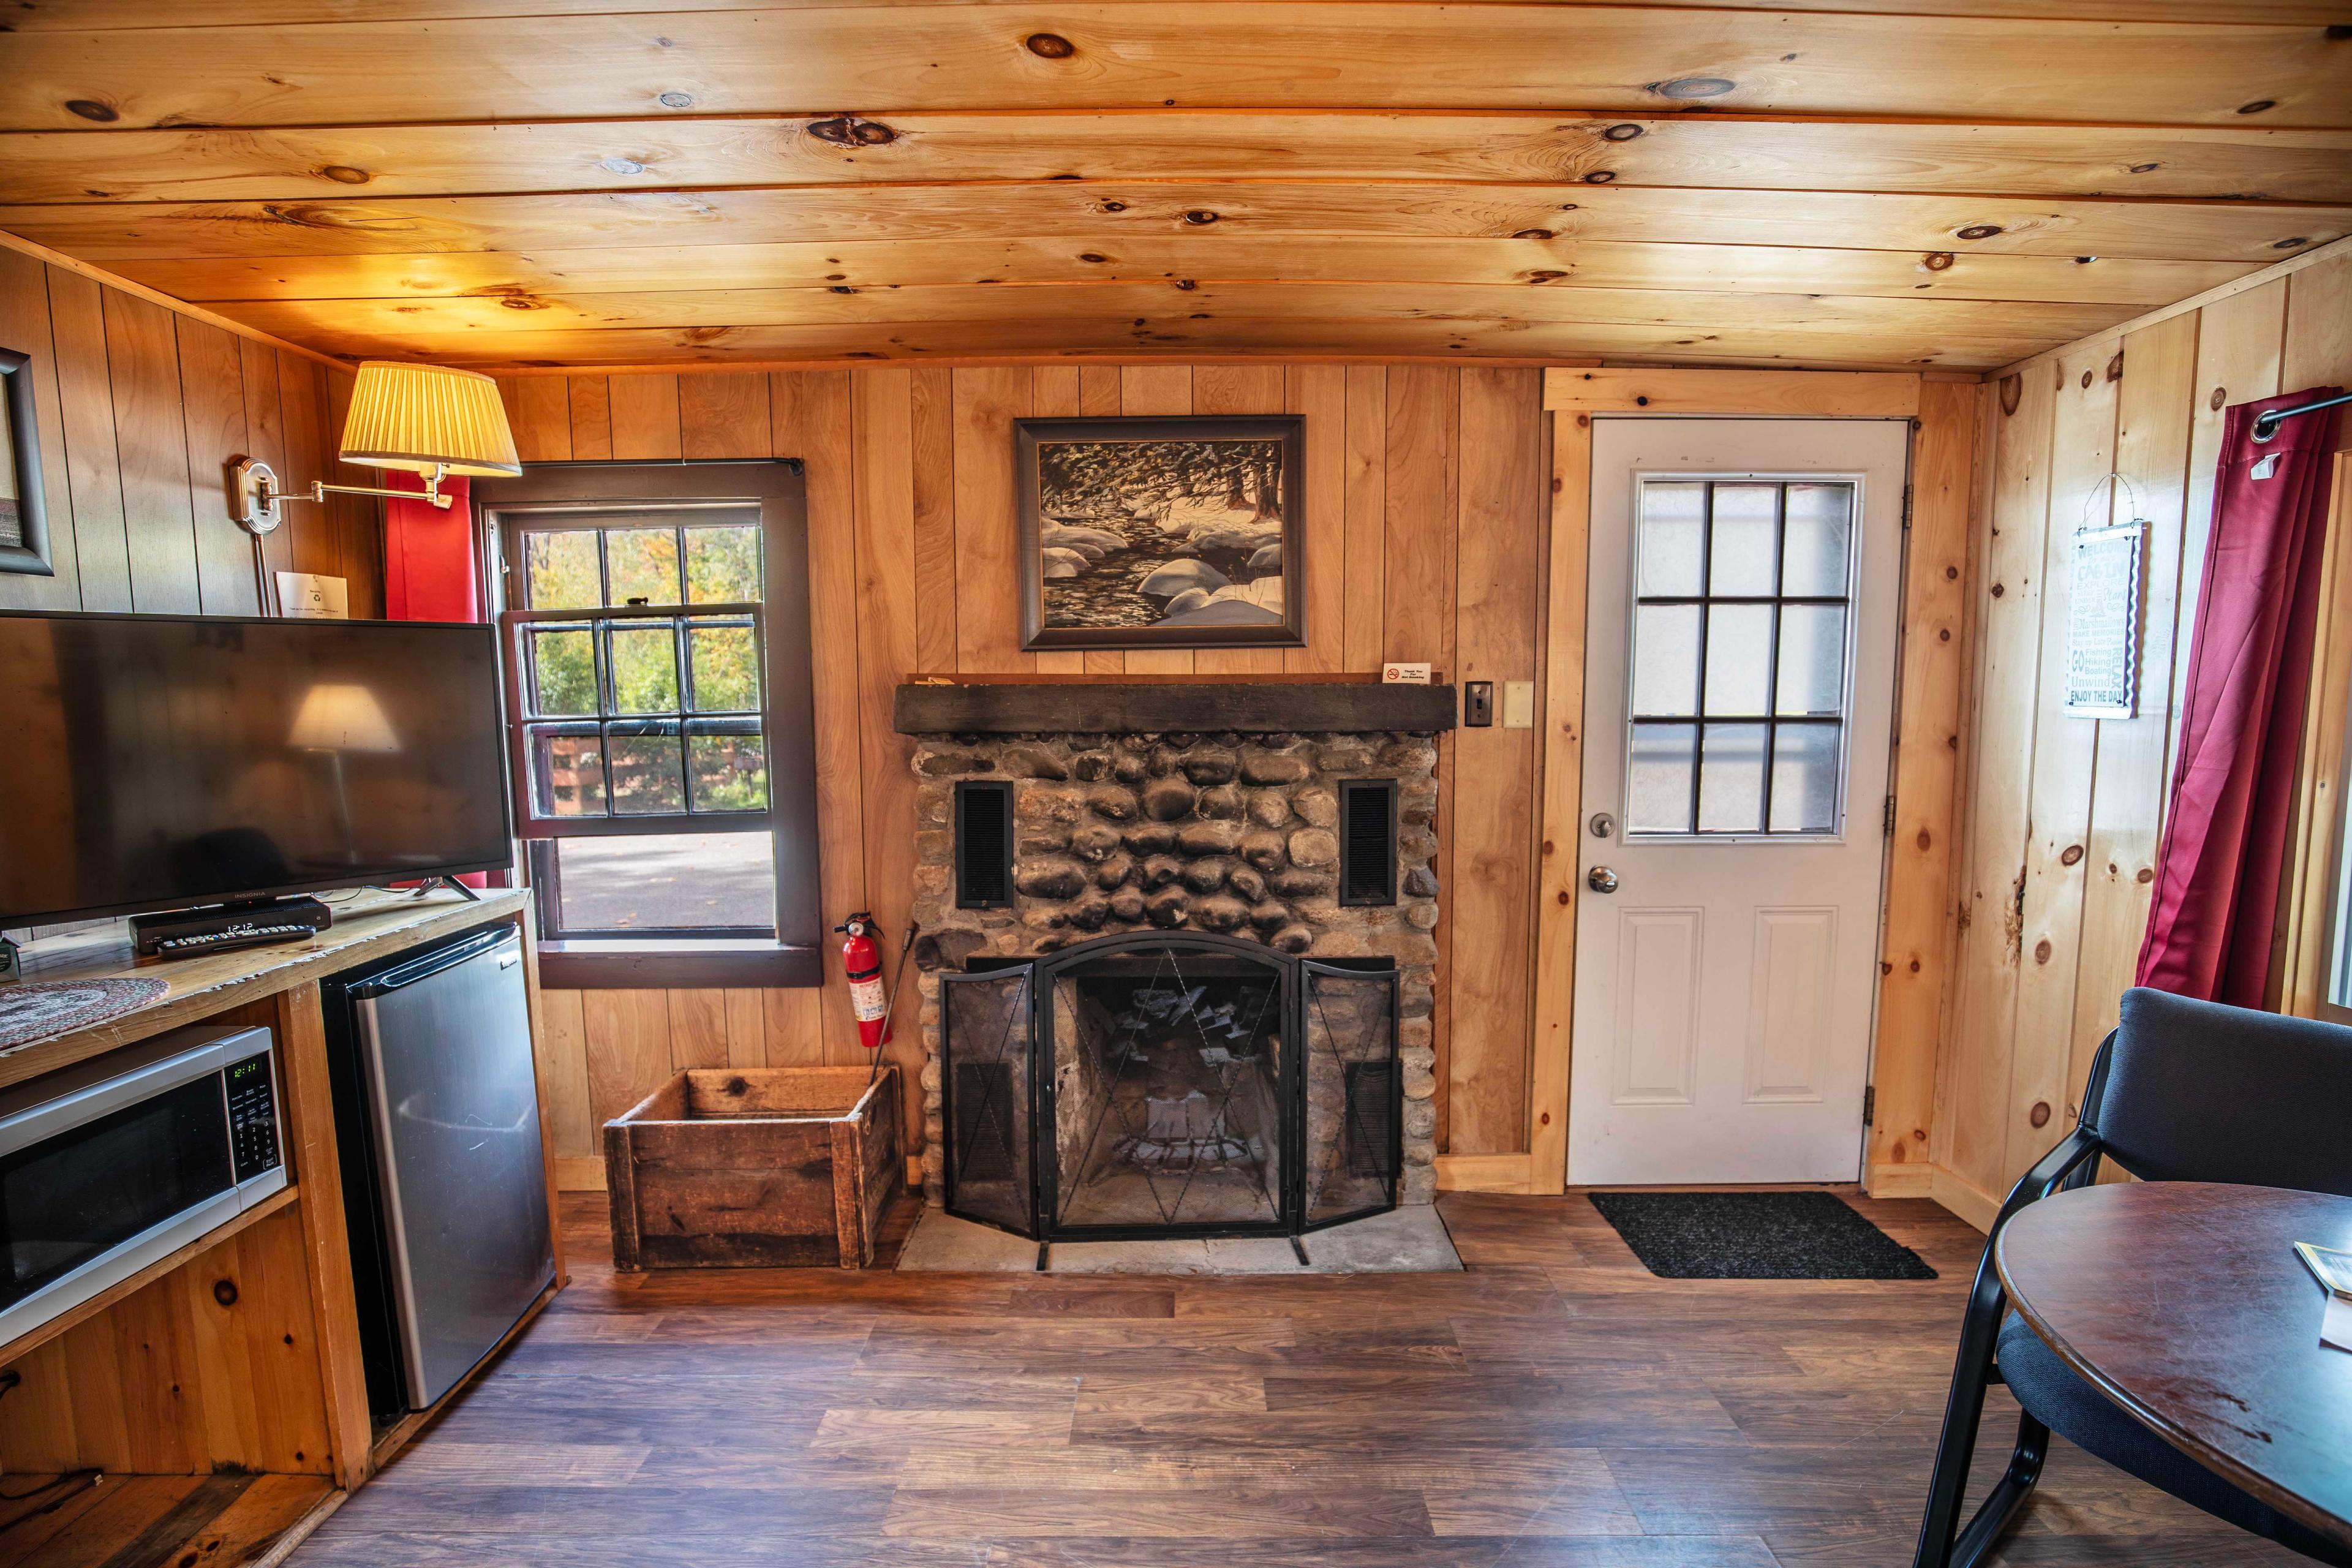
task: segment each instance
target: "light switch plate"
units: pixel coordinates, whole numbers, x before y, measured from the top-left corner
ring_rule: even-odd
[[[1501,725],[1507,729],[1532,729],[1534,725],[1534,681],[1513,680],[1503,682]]]

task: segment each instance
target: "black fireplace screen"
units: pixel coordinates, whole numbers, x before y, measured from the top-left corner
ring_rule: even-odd
[[[1391,960],[1304,961],[1229,937],[1148,933],[1102,938],[1035,961],[981,961],[971,973],[943,974],[941,1049],[948,1205],[951,1212],[1040,1238],[1289,1233],[1395,1205],[1401,1152],[1401,1103],[1395,1051],[1396,978]]]

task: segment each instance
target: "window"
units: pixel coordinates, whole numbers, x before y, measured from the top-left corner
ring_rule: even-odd
[[[1644,478],[1638,501],[1625,830],[1631,836],[1822,837],[1840,830],[1857,485],[1853,480],[1742,480]]]
[[[520,479],[482,488],[499,547],[517,819],[526,838],[551,984],[787,984],[817,983],[814,814],[804,545],[797,472],[778,464],[574,465],[536,466]]]

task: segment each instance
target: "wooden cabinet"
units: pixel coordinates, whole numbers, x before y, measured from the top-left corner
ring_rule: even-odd
[[[336,925],[308,942],[137,968],[136,973],[167,981],[167,993],[142,1010],[0,1054],[0,1085],[24,1081],[192,1022],[267,1025],[274,1036],[290,1183],[285,1190],[110,1290],[0,1349],[0,1458],[14,1501],[0,1501],[0,1562],[105,1562],[121,1544],[160,1529],[258,1543],[307,1529],[386,1459],[420,1421],[377,1432],[367,1404],[331,1095],[320,979],[481,924],[529,922],[523,894],[491,891],[476,903],[443,890],[424,898],[369,893],[339,909]],[[122,927],[116,925],[36,944],[26,952],[28,981],[75,980],[134,973]],[[535,1034],[539,1006],[535,963],[526,963]],[[52,1476],[57,1482],[31,1498],[27,1489]],[[565,1279],[559,1237],[557,1289]]]

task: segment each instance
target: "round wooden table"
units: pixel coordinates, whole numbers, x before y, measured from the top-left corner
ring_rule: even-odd
[[[2068,1366],[2175,1447],[2327,1539],[2352,1545],[2352,1353],[2321,1342],[2325,1292],[2291,1248],[2294,1241],[2352,1251],[2352,1199],[2262,1187],[2168,1182],[2087,1186],[2029,1205],[2000,1232],[1995,1262],[2015,1310]]]

